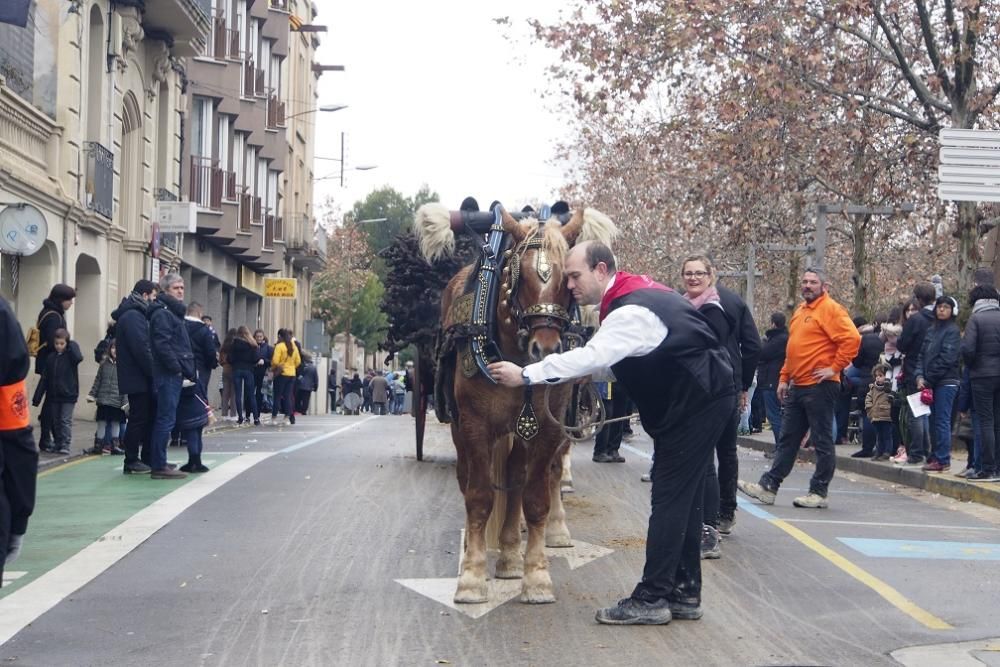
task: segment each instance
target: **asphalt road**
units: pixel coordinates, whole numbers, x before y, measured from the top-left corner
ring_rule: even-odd
[[[593,464],[587,444],[574,447],[575,492],[565,500],[576,548],[550,551],[557,603],[531,607],[516,602],[517,584],[495,583],[495,604],[460,607],[452,603],[464,517],[447,430],[431,423],[425,462],[416,462],[410,417],[327,417],[301,418],[295,427],[243,429],[212,436],[205,442],[212,472],[182,483],[119,475],[119,460],[93,459],[47,472],[40,482],[39,508],[30,527],[25,551],[0,596],[0,662],[41,667],[88,665],[647,665],[1000,665],[996,593],[1000,579],[1000,512],[842,474],[833,481],[829,510],[793,509],[791,499],[807,487],[810,466],[797,467],[772,508],[742,505],[734,535],[724,541],[722,559],[704,562],[704,619],[661,627],[606,627],[593,622],[594,611],[628,593],[641,572],[650,487],[638,481],[652,444],[641,432],[629,445],[626,464]],[[756,479],[767,463],[759,453],[741,452],[743,477]]]

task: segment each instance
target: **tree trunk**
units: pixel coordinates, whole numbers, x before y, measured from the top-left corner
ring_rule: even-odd
[[[958,205],[958,219],[956,233],[959,245],[957,273],[957,282],[954,294],[959,295],[966,295],[972,286],[974,272],[980,263],[981,259],[977,218],[976,214],[977,202],[962,201]]]
[[[870,214],[863,217],[851,216],[851,222],[853,237],[852,270],[852,280],[854,288],[853,295],[853,312],[863,314],[867,318],[871,318],[870,289],[867,267],[868,263],[866,231],[867,223],[871,218]]]
[[[789,314],[795,309],[800,297],[800,286],[801,270],[800,272],[801,257],[796,253],[791,253],[791,260],[789,264],[788,285],[787,300],[785,305],[785,309]]]

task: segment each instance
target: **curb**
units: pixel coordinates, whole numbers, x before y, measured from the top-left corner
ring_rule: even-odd
[[[82,451],[76,453],[67,455],[54,455],[44,452],[40,452],[37,471],[40,472],[80,459],[92,456],[97,459],[96,455],[87,454]],[[238,430],[243,427],[236,426],[236,424],[224,423],[204,430],[204,435],[208,435]]]
[[[948,473],[942,474],[929,474],[915,468],[906,468],[865,459],[855,459],[837,452],[836,461],[837,469],[860,474],[895,484],[919,489],[965,502],[973,502],[1000,509],[1000,483],[983,483],[969,482]],[[739,435],[737,441],[739,446],[758,451],[769,452],[774,450],[774,444]],[[797,455],[798,460],[815,463],[815,453],[811,451],[804,451],[800,449]]]

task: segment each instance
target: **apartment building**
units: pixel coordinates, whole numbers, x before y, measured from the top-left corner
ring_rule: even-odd
[[[290,327],[300,333],[310,313],[311,278],[325,263],[313,238],[315,222],[312,210],[312,162],[317,75],[312,61],[318,42],[313,34],[296,30],[311,23],[317,11],[312,3],[293,0],[210,0],[211,29],[204,51],[189,61],[187,70],[189,93],[183,157],[187,177],[183,195],[197,205],[197,234],[184,236],[179,249],[181,272],[187,282],[189,298],[204,303],[219,329],[238,326],[262,327],[272,339],[278,327]],[[266,298],[263,281],[267,276],[291,278],[296,281],[295,299]]]

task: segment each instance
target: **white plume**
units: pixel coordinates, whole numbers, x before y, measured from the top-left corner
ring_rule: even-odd
[[[422,205],[417,211],[414,217],[414,230],[419,242],[421,253],[428,262],[432,262],[444,256],[451,256],[455,250],[455,237],[450,225],[450,216],[448,208],[441,204],[435,202]]]
[[[576,243],[580,243],[586,241],[598,241],[612,248],[612,243],[618,232],[616,225],[607,215],[593,208],[586,208],[584,211],[584,218],[582,227]]]

